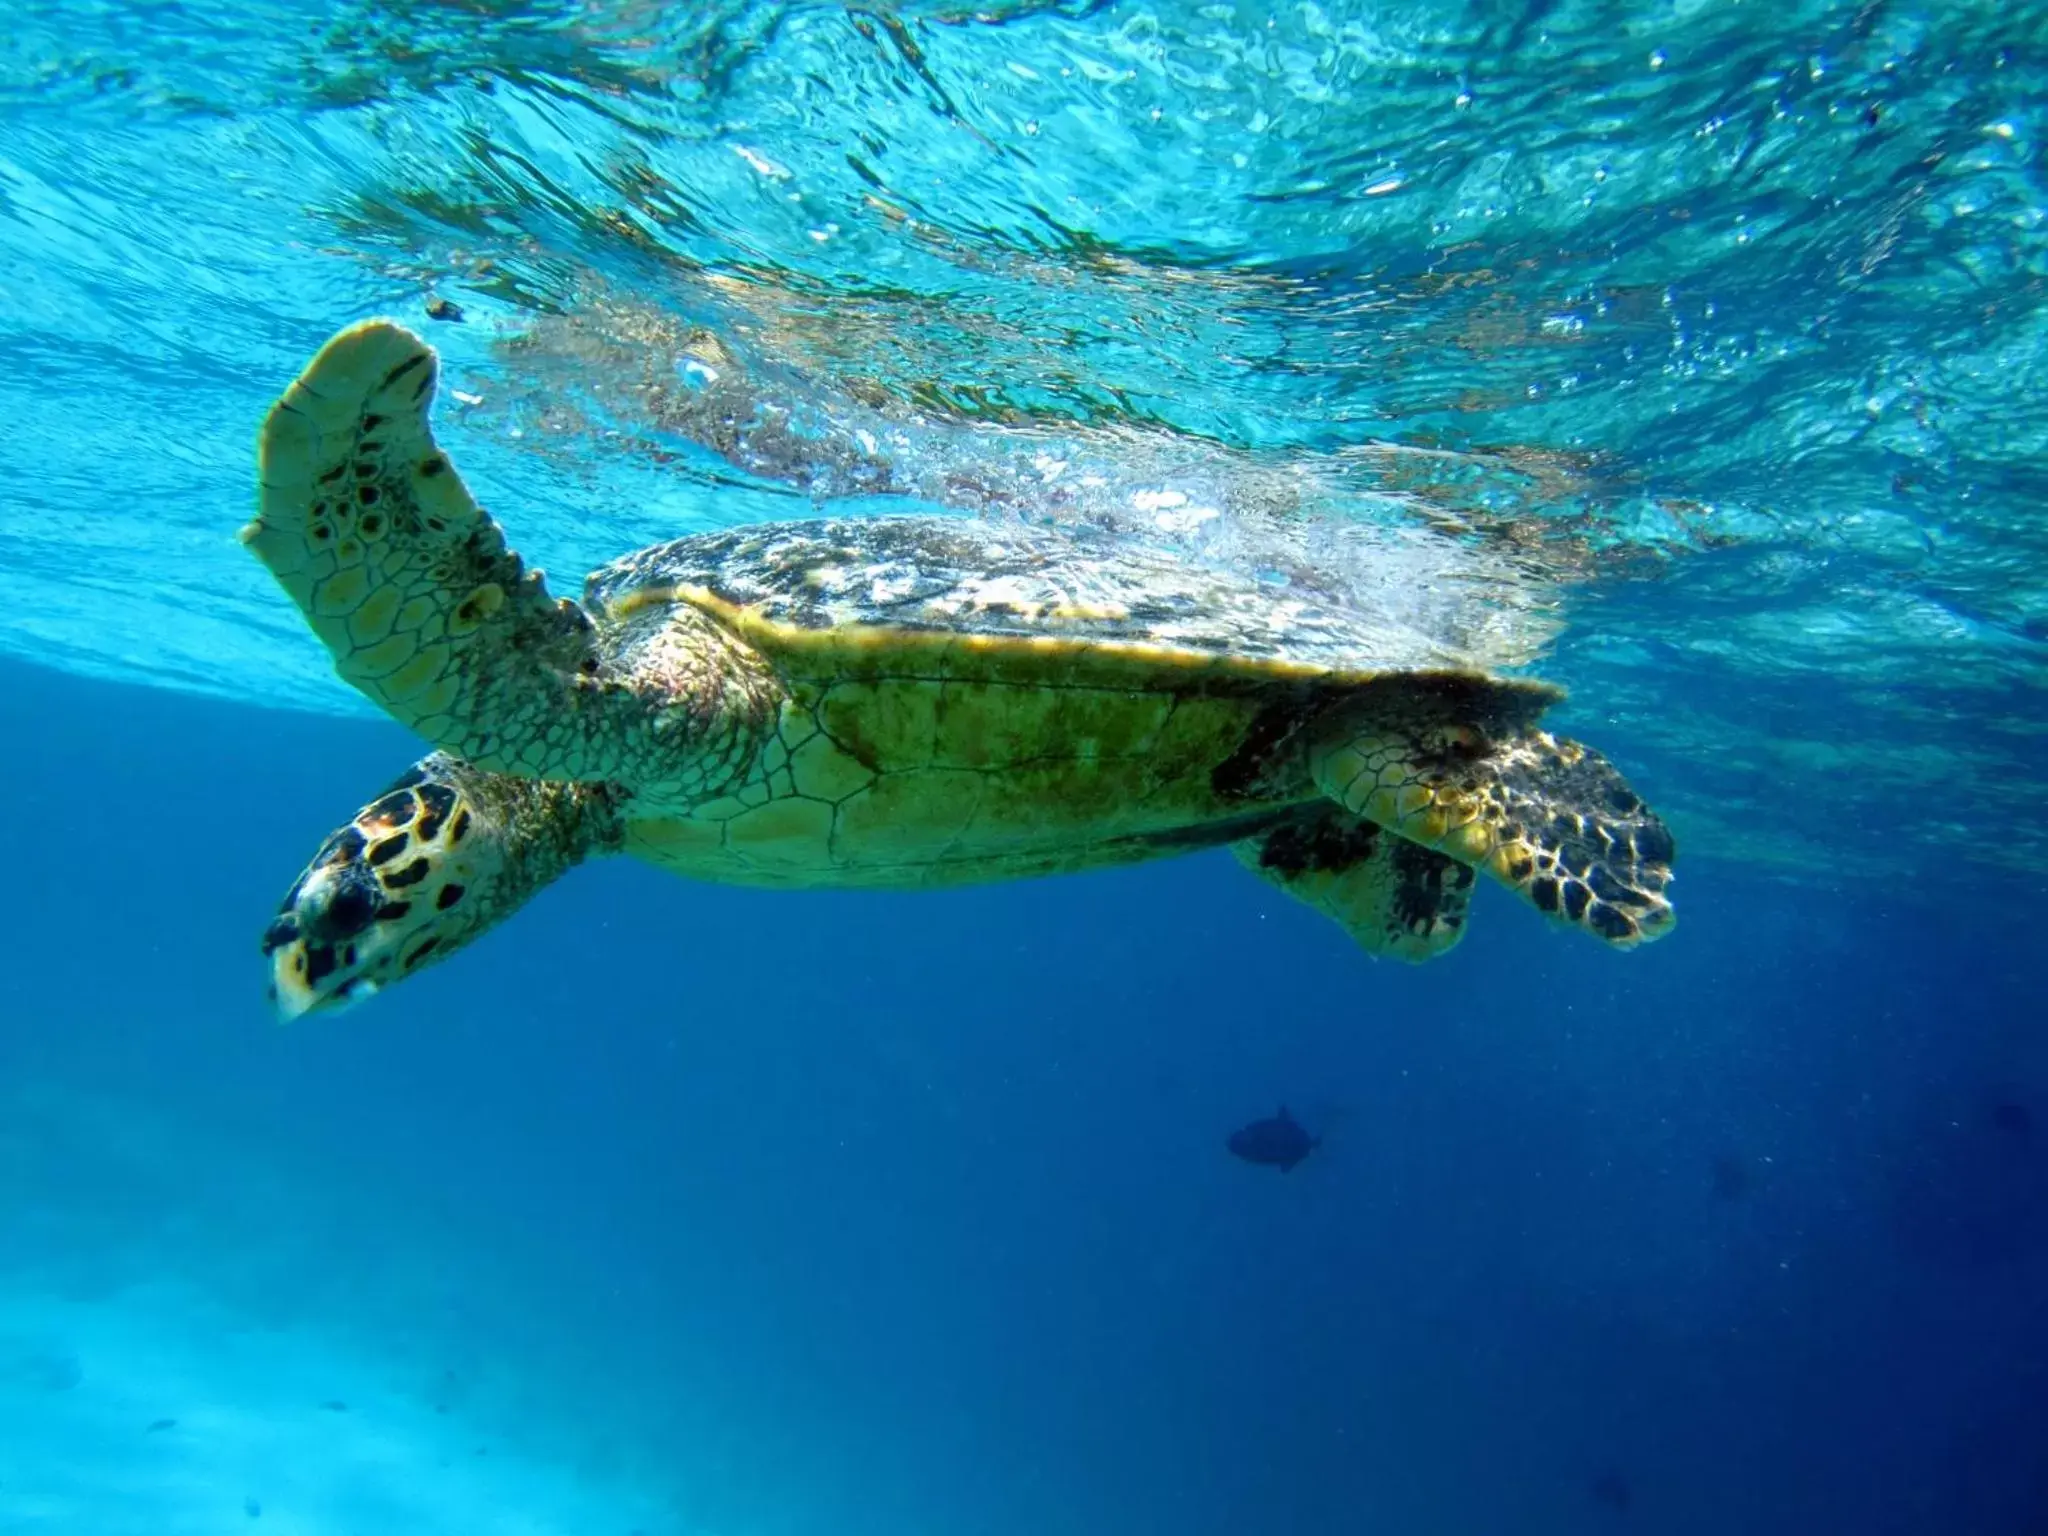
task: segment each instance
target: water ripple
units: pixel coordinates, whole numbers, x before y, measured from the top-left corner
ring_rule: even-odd
[[[1538,665],[1577,689],[1571,710],[1661,798],[1696,848],[1812,875],[1958,855],[2030,866],[2048,853],[2039,699],[2048,675],[2048,533],[2041,522],[2048,400],[2048,9],[1985,4],[1644,7],[1584,0],[1511,7],[1068,3],[666,6],[647,3],[96,4],[27,0],[0,41],[0,559],[1,645],[46,663],[309,709],[361,708],[230,537],[249,504],[250,435],[267,401],[329,330],[354,317],[452,298],[470,318],[434,330],[473,405],[446,402],[445,435],[525,547],[562,572],[677,530],[780,515],[830,496],[905,498],[981,515],[1083,518],[1365,603],[1401,604],[1498,665]],[[677,385],[708,347],[724,360],[737,429]]]

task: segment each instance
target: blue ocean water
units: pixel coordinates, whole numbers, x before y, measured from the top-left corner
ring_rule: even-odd
[[[2048,1069],[2032,953],[2044,913],[2048,551],[2037,509],[2048,450],[2048,9],[1994,5],[1214,4],[85,3],[14,0],[0,53],[0,756],[16,884],[0,951],[0,1531],[387,1533],[1316,1532],[2029,1533],[2048,1527]],[[523,551],[565,579],[652,538],[833,506],[1084,522],[1401,618],[1573,691],[1556,720],[1608,750],[1678,831],[1680,928],[1653,948],[1611,955],[1483,889],[1468,942],[1427,967],[1379,963],[1223,857],[946,894],[775,893],[697,886],[618,860],[581,870],[461,956],[340,1017],[271,1022],[256,938],[311,849],[420,749],[352,692],[234,531],[250,513],[261,414],[329,333],[373,313],[418,326],[445,355],[436,430]],[[1324,1142],[1288,1175],[1233,1161],[1225,1136],[1285,1102]]]

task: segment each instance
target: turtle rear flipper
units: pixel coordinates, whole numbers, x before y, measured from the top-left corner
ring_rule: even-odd
[[[491,770],[567,779],[618,777],[621,729],[645,710],[629,690],[603,685],[603,660],[590,618],[575,603],[551,601],[539,572],[528,572],[434,442],[426,417],[438,376],[435,355],[416,335],[389,321],[370,321],[347,329],[328,342],[272,409],[260,434],[259,512],[240,537],[279,580],[334,656],[338,674],[433,744]]]
[[[1446,952],[1462,938],[1474,875],[1464,865],[1331,805],[1322,805],[1270,832],[1231,845],[1240,861],[1270,882],[1339,923],[1367,952],[1418,962]]]
[[[1668,830],[1604,756],[1586,746],[1519,725],[1496,737],[1470,724],[1422,719],[1400,724],[1383,717],[1331,722],[1311,752],[1311,770],[1319,788],[1345,809],[1468,865],[1484,869],[1546,913],[1623,949],[1662,936],[1676,924],[1666,893],[1676,846]]]

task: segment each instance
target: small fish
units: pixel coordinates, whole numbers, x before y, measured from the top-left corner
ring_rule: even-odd
[[[261,1505],[254,1497],[246,1498],[243,1506],[245,1516],[251,1519],[260,1518],[262,1511]]]
[[[154,1433],[166,1431],[175,1427],[178,1421],[173,1418],[163,1418],[152,1422],[146,1428],[146,1433]]]
[[[1320,1144],[1320,1138],[1311,1136],[1294,1118],[1283,1104],[1275,1116],[1254,1121],[1231,1133],[1227,1141],[1228,1150],[1240,1159],[1254,1164],[1277,1167],[1287,1173]]]
[[[428,299],[425,306],[425,311],[429,318],[449,323],[461,323],[465,318],[462,310],[458,304],[436,294]]]
[[[1995,1105],[1992,1111],[1992,1122],[1998,1130],[2016,1136],[2026,1136],[2032,1131],[2033,1119],[2030,1109],[2024,1104],[2014,1101],[2004,1101]]]
[[[337,1413],[349,1412],[347,1403],[340,1400],[328,1400],[321,1403],[320,1407],[325,1411]]]

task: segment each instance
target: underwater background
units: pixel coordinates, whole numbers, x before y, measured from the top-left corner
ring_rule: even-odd
[[[2048,1530],[2048,1057],[2038,976],[2048,850],[2048,8],[1989,4],[1205,4],[61,3],[9,0],[0,32],[0,792],[12,858],[0,962],[0,1532],[808,1536],[812,1533],[2027,1533]],[[342,1016],[273,1023],[257,939],[317,842],[420,751],[345,686],[272,579],[240,547],[262,413],[328,334],[374,313],[418,327],[444,354],[437,432],[475,491],[557,584],[651,539],[831,506],[1091,524],[1429,627],[1485,663],[1566,684],[1555,724],[1610,753],[1678,834],[1677,932],[1638,953],[1605,953],[1489,887],[1459,950],[1423,968],[1380,962],[1218,853],[1108,874],[932,894],[775,893],[694,885],[618,860],[580,870],[458,958]],[[1285,1104],[1324,1141],[1288,1174],[1231,1158],[1229,1132]]]

